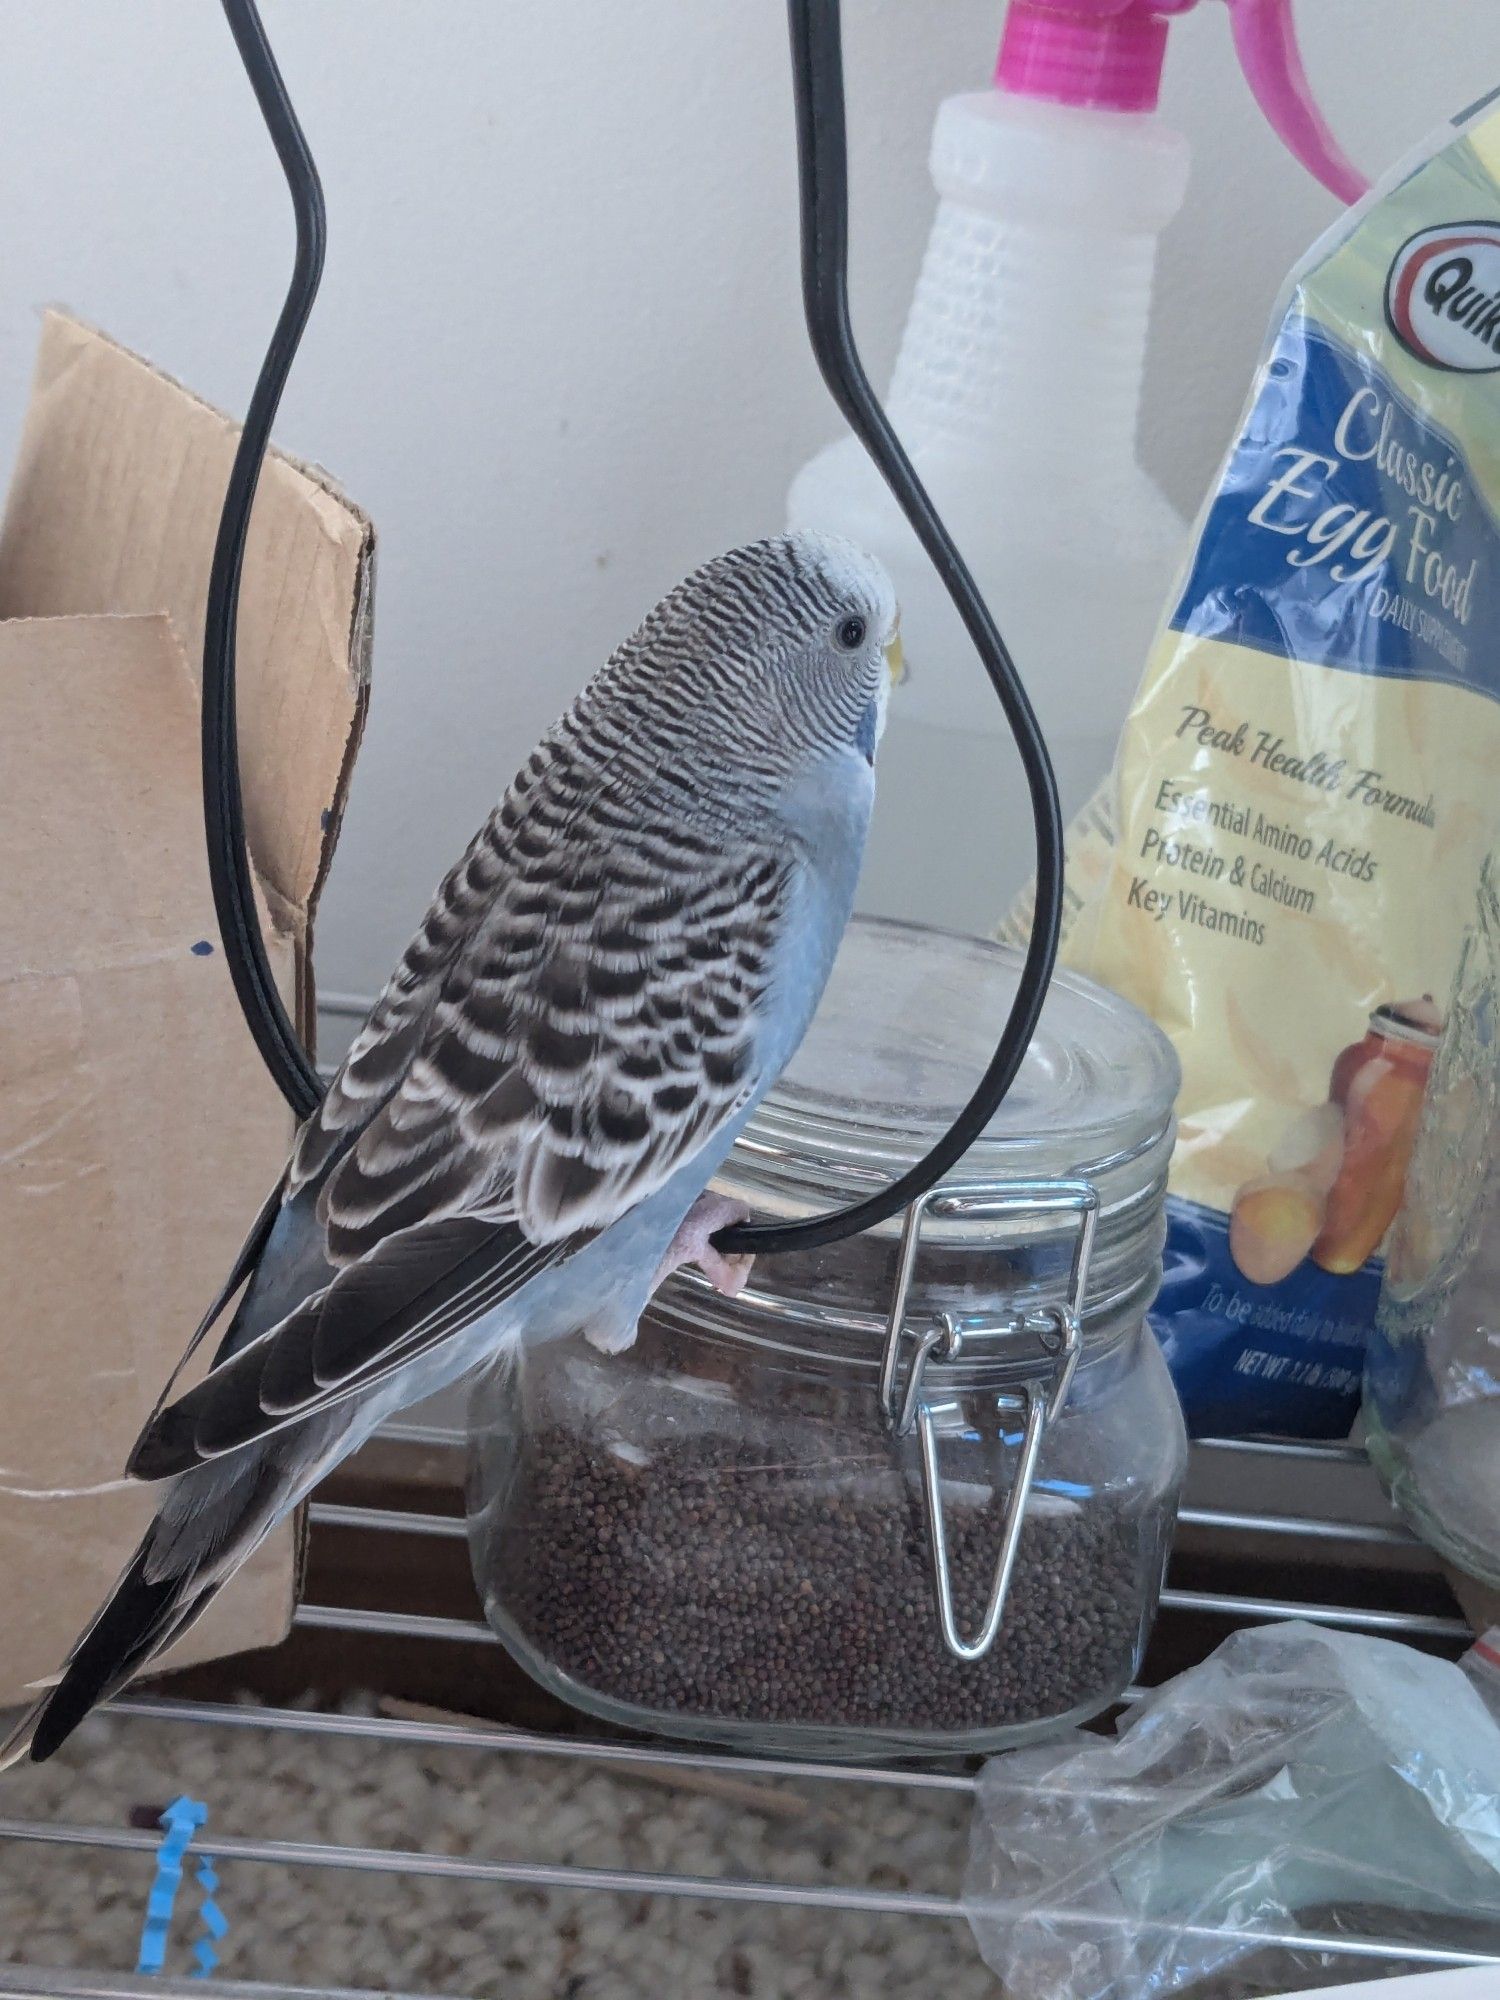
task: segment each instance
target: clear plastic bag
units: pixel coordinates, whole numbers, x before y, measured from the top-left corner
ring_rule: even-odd
[[[1500,1285],[1500,853],[1498,846],[1486,860],[1420,1119],[1403,1203],[1390,1242],[1376,1326],[1367,1349],[1364,1400],[1368,1453],[1392,1497],[1413,1526],[1450,1564],[1491,1589],[1500,1588],[1500,1357],[1493,1305]]]
[[[980,1776],[964,1904],[980,1949],[1011,2000],[1148,2000],[1182,1993],[1231,2000],[1412,1967],[1400,1944],[1500,1952],[1500,1728],[1459,1668],[1397,1644],[1295,1622],[1237,1632],[1206,1661],[1157,1691],[1124,1718],[1115,1739],[1076,1732],[1052,1744],[991,1760]],[[1318,1948],[1317,1938],[1366,1940],[1359,1957]]]

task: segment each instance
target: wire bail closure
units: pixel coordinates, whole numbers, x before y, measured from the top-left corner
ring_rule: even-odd
[[[1015,1181],[1002,1187],[944,1187],[923,1193],[906,1211],[882,1354],[879,1395],[884,1422],[896,1438],[919,1433],[925,1509],[937,1613],[944,1645],[953,1657],[970,1664],[987,1656],[999,1634],[1027,1505],[1047,1425],[1058,1417],[1067,1399],[1081,1351],[1083,1314],[1099,1209],[1098,1191],[1086,1180]],[[1012,1338],[1034,1332],[1047,1365],[1043,1377],[995,1397],[996,1412],[1019,1412],[1025,1419],[1016,1474],[1006,1506],[996,1566],[986,1607],[976,1636],[967,1640],[960,1634],[954,1602],[938,1452],[939,1424],[961,1415],[962,1404],[949,1398],[934,1400],[925,1393],[931,1369],[957,1363],[972,1340]],[[1073,1248],[1064,1302],[1013,1313],[985,1323],[962,1326],[954,1313],[942,1312],[919,1333],[902,1388],[899,1383],[908,1302],[924,1224],[930,1215],[984,1221],[1060,1221],[1073,1229]]]

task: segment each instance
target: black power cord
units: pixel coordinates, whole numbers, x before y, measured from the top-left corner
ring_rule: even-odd
[[[819,1248],[875,1226],[902,1211],[953,1168],[984,1131],[1014,1080],[1036,1027],[1054,967],[1063,908],[1063,831],[1054,773],[1040,729],[1012,658],[968,570],[870,386],[853,339],[847,293],[848,207],[845,114],[839,0],[788,0],[798,143],[804,312],[814,355],[834,401],[885,480],[950,595],[1003,708],[1021,757],[1033,809],[1037,856],[1035,912],[1017,993],[994,1054],[973,1094],[942,1138],[924,1157],[878,1194],[827,1215],[778,1226],[740,1225],[716,1234],[714,1245],[727,1252],[769,1254]]]
[[[256,383],[231,469],[212,560],[204,621],[202,688],[202,782],[209,871],[221,935],[237,996],[255,1042],[272,1076],[300,1121],[321,1102],[322,1082],[282,1003],[269,963],[255,907],[252,873],[246,844],[237,737],[236,644],[241,577],[253,503],[281,395],[317,293],[324,261],[326,230],[322,186],[253,0],[222,0],[223,9],[290,188],[296,223],[296,251],[289,289]]]
[[[873,1227],[903,1210],[956,1165],[985,1129],[1014,1080],[1039,1018],[1055,962],[1062,910],[1063,830],[1051,761],[1012,658],[975,584],[869,385],[851,332],[847,291],[848,210],[846,143],[839,0],[788,0],[798,143],[804,311],[814,354],[833,399],[883,476],[950,594],[1003,708],[1022,758],[1036,827],[1037,866],[1034,922],[1015,999],[995,1052],[976,1089],[942,1139],[916,1164],[880,1193],[834,1213],[781,1226],[740,1225],[719,1233],[715,1244],[728,1251],[769,1254],[820,1247]],[[288,182],[297,218],[297,253],[291,286],[257,382],[224,503],[211,576],[204,642],[204,798],[215,903],[238,996],[266,1065],[299,1118],[310,1114],[322,1095],[319,1078],[280,1003],[260,936],[244,839],[234,708],[234,641],[241,567],[254,494],[275,411],[322,274],[324,223],[319,179],[252,0],[221,0]]]

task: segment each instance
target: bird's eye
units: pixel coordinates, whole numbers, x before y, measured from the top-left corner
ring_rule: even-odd
[[[846,651],[852,652],[858,649],[864,641],[867,629],[866,622],[862,617],[855,615],[843,620],[837,627],[835,637],[840,648]]]

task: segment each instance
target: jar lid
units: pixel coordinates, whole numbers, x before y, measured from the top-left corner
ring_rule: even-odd
[[[1443,1016],[1429,995],[1424,995],[1419,1001],[1387,1003],[1378,1007],[1368,1016],[1368,1030],[1385,1040],[1432,1051],[1438,1047],[1442,1034]]]
[[[915,1163],[941,1135],[978,1083],[1016,992],[1024,956],[1013,948],[887,919],[855,918],[847,932],[821,1004],[801,1048],[742,1136],[717,1183],[758,1210],[791,1218],[869,1193]],[[1052,981],[1037,1030],[1011,1090],[981,1138],[945,1181],[990,1184],[1019,1179],[1081,1177],[1095,1182],[1104,1213],[1164,1172],[1180,1072],[1174,1049],[1160,1030],[1130,1003],[1078,974],[1059,970]]]

